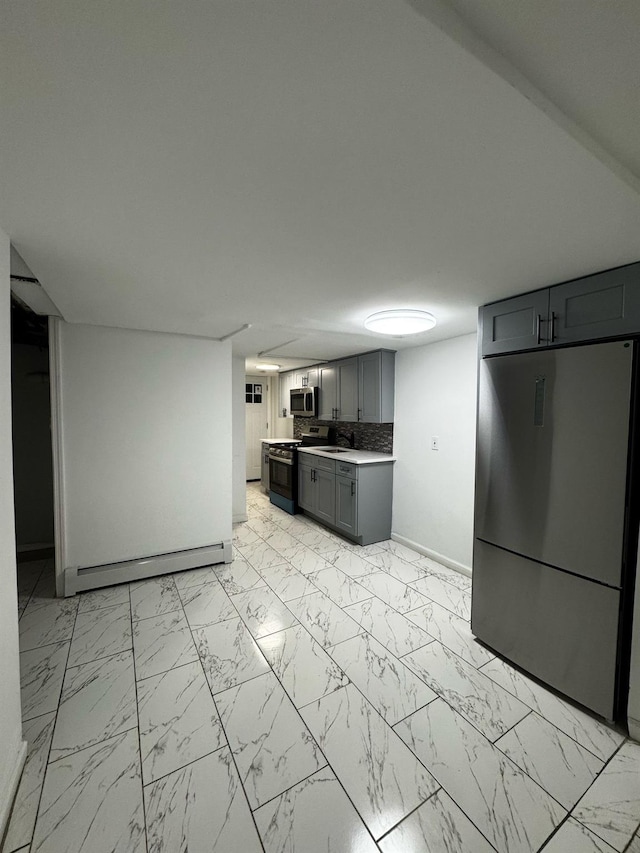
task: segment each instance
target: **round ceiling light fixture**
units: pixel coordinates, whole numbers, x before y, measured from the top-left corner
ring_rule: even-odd
[[[280,365],[276,364],[268,363],[263,363],[255,365],[258,370],[273,371],[280,369]]]
[[[375,313],[366,318],[364,324],[367,329],[373,332],[396,336],[412,335],[432,329],[436,324],[436,318],[427,311],[413,309],[393,309]]]

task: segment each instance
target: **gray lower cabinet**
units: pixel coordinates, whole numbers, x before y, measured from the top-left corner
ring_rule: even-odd
[[[342,531],[354,536],[357,535],[357,524],[358,520],[357,503],[358,500],[357,479],[336,474],[335,481],[335,525]]]
[[[393,462],[359,465],[339,462],[299,451],[299,478],[298,501],[299,507],[322,523],[361,545],[390,539],[392,502]]]
[[[483,306],[479,313],[479,332],[481,340],[481,356],[488,356],[565,344],[579,343],[607,338],[622,337],[640,332],[640,266],[639,262]]]

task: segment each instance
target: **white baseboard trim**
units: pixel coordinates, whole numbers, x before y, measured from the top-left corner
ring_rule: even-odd
[[[21,741],[14,768],[10,776],[6,791],[1,795],[0,806],[0,847],[7,829],[9,819],[26,760],[27,754],[27,741]]]
[[[240,523],[248,521],[248,517],[247,513],[241,513],[243,514],[238,514],[233,516],[232,521],[232,523]]]
[[[392,532],[391,539],[412,549],[468,577],[472,577],[472,568],[424,546],[408,538]]]
[[[147,558],[84,568],[72,567],[64,569],[64,596],[67,597],[83,591],[144,579],[183,570],[220,563],[229,563],[233,559],[231,539],[214,545],[165,554],[154,555]]]

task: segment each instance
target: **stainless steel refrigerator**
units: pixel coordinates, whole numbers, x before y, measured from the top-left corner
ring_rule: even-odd
[[[637,509],[632,487],[631,441],[635,393],[634,342],[621,341],[484,358],[480,363],[472,617],[474,635],[521,668],[609,720],[623,715],[628,681],[628,644],[630,628],[626,615],[633,579],[637,541]]]

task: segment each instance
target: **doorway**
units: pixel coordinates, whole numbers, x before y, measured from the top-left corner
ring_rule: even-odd
[[[11,349],[12,357],[12,414],[15,526],[17,558],[19,562],[42,559],[53,555],[54,535],[54,518],[49,361],[48,317],[38,315],[12,297],[11,309],[12,331]]]
[[[245,417],[246,439],[246,481],[261,480],[261,471],[262,453],[261,440],[268,437],[268,399],[269,389],[265,376],[246,375],[245,380]]]

